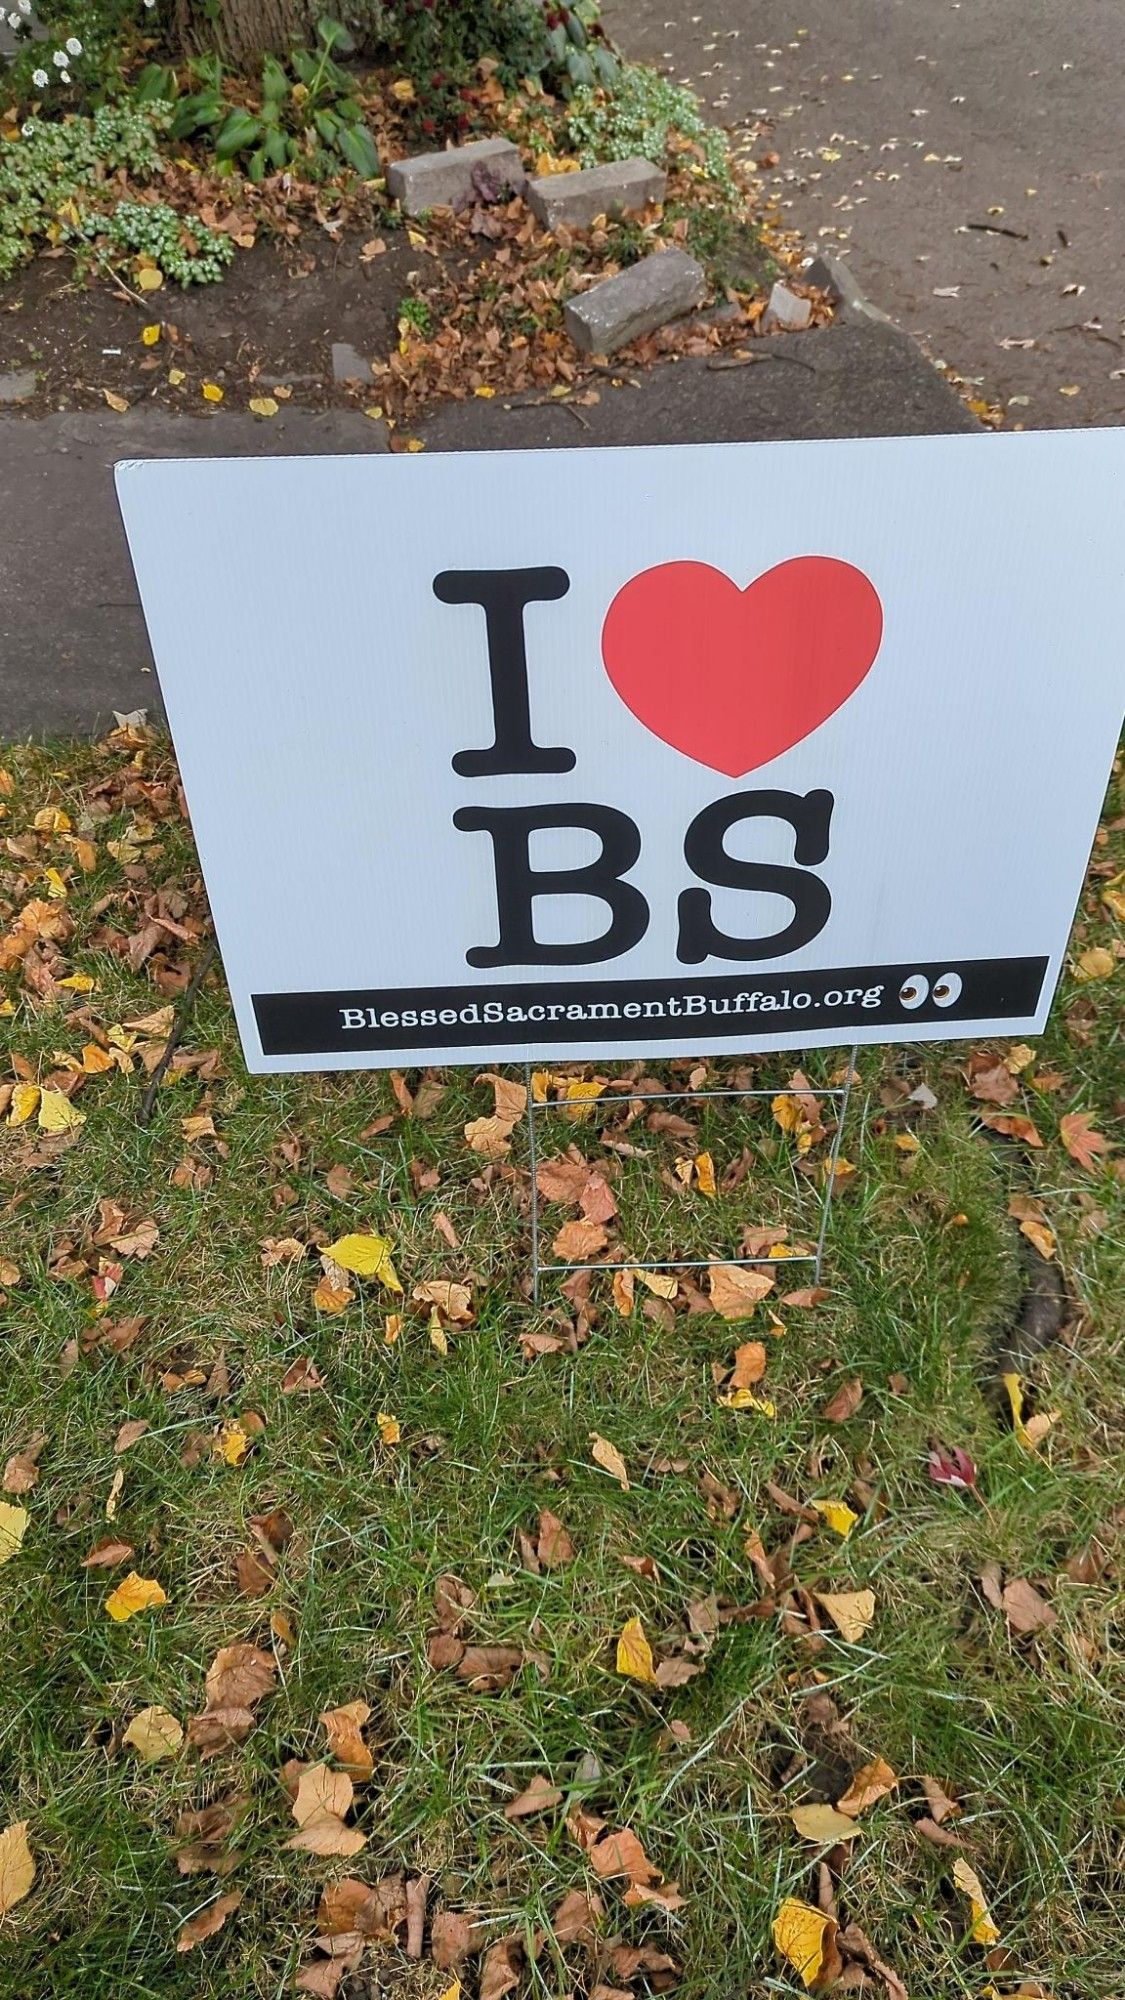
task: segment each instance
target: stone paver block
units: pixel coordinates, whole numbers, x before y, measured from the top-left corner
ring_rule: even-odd
[[[452,149],[415,156],[387,166],[388,192],[399,201],[405,213],[412,216],[434,206],[456,206],[480,198],[480,181],[499,192],[506,187],[520,193],[526,185],[527,177],[518,148],[506,139],[495,137]]]
[[[373,379],[370,363],[350,342],[332,342],[331,356],[334,381],[339,385],[355,382],[368,385]]]
[[[804,277],[819,289],[829,292],[837,302],[839,312],[852,318],[862,318],[889,325],[889,316],[876,306],[863,294],[853,273],[844,261],[826,252],[819,252],[803,268]]]
[[[586,227],[601,215],[616,217],[664,200],[667,184],[667,174],[644,158],[634,157],[624,161],[596,166],[589,169],[534,178],[528,182],[527,201],[537,217],[549,231],[563,225],[578,228]]]
[[[21,369],[0,373],[0,405],[15,405],[31,399],[35,394],[37,386],[37,375],[34,369]]]
[[[811,323],[812,307],[810,301],[789,290],[782,282],[778,281],[773,285],[761,323],[763,332],[779,330],[794,331],[804,330]]]
[[[706,294],[707,280],[701,264],[680,249],[651,254],[618,275],[602,281],[565,304],[564,322],[570,338],[585,352],[607,355],[700,305]]]

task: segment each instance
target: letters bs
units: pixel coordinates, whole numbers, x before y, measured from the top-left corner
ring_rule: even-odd
[[[646,898],[626,877],[641,856],[641,832],[628,814],[602,803],[502,807],[468,804],[453,813],[454,825],[464,833],[486,832],[492,842],[499,925],[498,943],[469,948],[466,959],[474,967],[587,964],[611,959],[630,951],[646,932],[650,913]],[[716,927],[707,888],[686,887],[678,897],[678,959],[685,965],[700,965],[709,957],[746,962],[776,958],[806,945],[824,929],[832,903],[826,883],[810,870],[827,859],[834,798],[826,789],[799,794],[763,789],[733,794],[707,805],[687,827],[683,849],[688,868],[700,881],[722,888],[773,893],[789,900],[793,916],[780,930],[758,937],[733,936]],[[479,606],[484,610],[495,739],[489,747],[460,750],[451,760],[461,777],[567,773],[577,765],[574,751],[564,746],[542,746],[533,739],[524,619],[527,604],[560,600],[569,589],[569,576],[559,567],[445,572],[434,578],[434,593],[445,604]],[[610,922],[598,937],[573,943],[544,943],[535,938],[535,898],[568,894],[595,897],[607,907]],[[760,818],[782,820],[792,829],[794,867],[741,860],[728,853],[724,838],[737,823]],[[530,836],[539,830],[565,826],[588,830],[601,842],[597,859],[583,866],[561,870],[535,870],[530,863]]]

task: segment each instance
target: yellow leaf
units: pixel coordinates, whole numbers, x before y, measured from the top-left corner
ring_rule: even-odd
[[[461,1982],[456,1976],[452,1984],[439,1996],[437,2000],[462,2000],[463,1990]]]
[[[377,1425],[383,1445],[387,1447],[398,1445],[401,1441],[401,1424],[393,1415],[383,1411],[378,1411],[376,1419]]]
[[[644,1631],[643,1625],[639,1617],[634,1617],[625,1624],[618,1638],[616,1657],[616,1670],[619,1675],[633,1678],[650,1685],[656,1685],[653,1653]]]
[[[964,1858],[958,1857],[953,1863],[953,1878],[957,1886],[970,1899],[970,1935],[975,1942],[984,1946],[992,1946],[1000,1940],[1000,1931],[991,1917],[983,1888],[976,1873]]]
[[[592,1459],[616,1480],[624,1491],[629,1491],[629,1480],[625,1463],[621,1454],[611,1442],[597,1434],[592,1434]]]
[[[798,1899],[790,1897],[785,1899],[773,1920],[772,1933],[775,1946],[796,1970],[807,1989],[812,1989],[819,1979],[835,1929],[833,1920],[820,1911]]]
[[[494,387],[486,385],[478,385],[473,392],[475,397],[481,399],[491,399],[495,397],[496,391]]]
[[[62,988],[81,993],[88,993],[94,990],[96,983],[90,975],[79,973],[74,973],[56,982]]]
[[[390,84],[390,93],[400,104],[412,104],[415,100],[416,95],[414,83],[409,77],[401,77]]]
[[[1119,922],[1125,923],[1125,890],[1116,888],[1111,885],[1103,889],[1101,898],[1112,914]]]
[[[591,1115],[593,1102],[602,1095],[605,1087],[603,1083],[576,1079],[571,1079],[566,1082],[563,1094],[564,1099],[569,1107],[566,1114],[573,1122],[585,1122]]]
[[[1074,964],[1073,970],[1075,979],[1084,982],[1099,980],[1110,977],[1115,969],[1116,961],[1111,951],[1101,946],[1092,947],[1080,954]]]
[[[801,1837],[822,1846],[857,1838],[861,1831],[856,1821],[846,1816],[829,1804],[812,1804],[795,1808],[790,1815],[792,1823]]]
[[[101,1074],[115,1067],[114,1058],[97,1044],[92,1041],[84,1045],[82,1052],[82,1069],[85,1074]]]
[[[141,332],[141,341],[145,346],[150,347],[158,343],[161,337],[161,324],[157,322],[146,325]]]
[[[384,1340],[386,1344],[394,1344],[401,1338],[404,1322],[402,1313],[385,1314],[384,1325]]]
[[[412,437],[406,440],[405,447],[406,453],[415,454],[424,451],[425,447],[424,441],[416,437]]]
[[[52,900],[66,900],[68,895],[68,889],[65,881],[58,869],[52,866],[47,868],[44,872],[48,888],[48,898]]]
[[[47,807],[38,810],[34,815],[33,826],[36,831],[52,833],[64,833],[72,830],[72,821],[66,812],[59,808]]]
[[[279,405],[273,396],[251,397],[248,406],[251,412],[260,417],[267,418],[274,417],[278,413]]]
[[[363,415],[373,420],[381,420],[384,415],[383,406],[378,405],[375,405],[364,408]]]
[[[153,292],[161,288],[164,282],[162,271],[149,265],[139,271],[137,275],[137,282],[140,290],[144,292]]]
[[[19,1549],[23,1541],[29,1521],[27,1510],[20,1506],[0,1501],[0,1565],[6,1563]]]
[[[202,385],[201,392],[204,399],[213,404],[219,404],[224,399],[224,391],[221,386],[211,381],[205,381]]]
[[[13,1088],[7,1124],[14,1127],[25,1123],[36,1113],[40,1100],[40,1090],[38,1085],[27,1083],[17,1083]]]
[[[141,1710],[134,1717],[123,1737],[124,1743],[136,1749],[143,1762],[150,1763],[175,1755],[183,1741],[184,1731],[178,1720],[165,1707],[154,1705]]]
[[[169,368],[167,380],[172,387],[180,387],[186,378],[183,370],[177,367]]]
[[[28,1894],[35,1877],[36,1867],[27,1839],[27,1821],[18,1821],[10,1824],[0,1832],[0,1918],[8,1912]]]
[[[124,413],[130,408],[127,399],[108,389],[103,388],[103,396],[106,403],[111,409],[118,413]]]
[[[713,1159],[710,1152],[704,1151],[697,1155],[694,1162],[696,1177],[696,1182],[700,1192],[706,1196],[715,1197],[717,1192],[716,1176]]]
[[[388,1290],[401,1294],[402,1288],[390,1256],[391,1240],[380,1236],[361,1234],[348,1234],[326,1248],[325,1254],[344,1269],[361,1277],[378,1279]]]
[[[679,1291],[678,1279],[664,1272],[636,1269],[631,1272],[632,1277],[657,1297],[670,1301],[675,1299]]]
[[[105,1608],[109,1616],[116,1622],[124,1622],[142,1610],[160,1607],[168,1601],[164,1591],[156,1580],[143,1578],[135,1572],[131,1572],[105,1599]]]
[[[838,1500],[814,1500],[810,1503],[831,1529],[843,1539],[847,1539],[860,1517],[845,1502]]]
[[[864,1590],[856,1592],[836,1593],[814,1593],[817,1602],[825,1611],[847,1643],[857,1643],[869,1629],[875,1614],[876,1603],[873,1591]]]
[[[86,1121],[86,1115],[71,1103],[68,1097],[61,1091],[44,1088],[40,1094],[38,1126],[48,1132],[59,1133],[82,1126]]]
[[[215,1451],[230,1467],[237,1467],[242,1463],[250,1447],[250,1438],[241,1424],[235,1419],[229,1419],[223,1423],[214,1444]]]
[[[409,246],[416,249],[426,249],[426,239],[423,233],[408,226],[407,231]]]
[[[442,1357],[447,1357],[450,1351],[449,1341],[436,1306],[431,1306],[428,1325],[429,1337],[431,1344]]]
[[[757,1396],[749,1387],[739,1387],[720,1395],[719,1402],[722,1407],[737,1411],[752,1409],[772,1420],[776,1419],[776,1407],[771,1399]]]
[[[1004,1065],[1012,1075],[1019,1075],[1034,1062],[1036,1053],[1029,1045],[1020,1043],[1012,1046],[1004,1059]]]

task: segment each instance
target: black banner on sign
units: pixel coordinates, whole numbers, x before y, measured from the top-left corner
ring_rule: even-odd
[[[1048,960],[1037,957],[734,975],[669,980],[540,982],[504,985],[253,995],[253,1004],[264,1055],[284,1056],[513,1045],[539,1048],[561,1043],[597,1041],[628,1044],[665,1041],[680,1035],[691,1048],[709,1039],[738,1037],[744,1043],[806,1027],[822,1034],[839,1028],[841,1041],[855,1028],[1029,1019],[1038,1011]]]

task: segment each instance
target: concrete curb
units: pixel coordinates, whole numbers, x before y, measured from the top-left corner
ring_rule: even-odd
[[[831,253],[819,252],[806,263],[801,274],[808,282],[830,294],[837,304],[838,316],[846,320],[874,322],[889,326],[894,324],[890,317],[866,298],[849,266]]]

